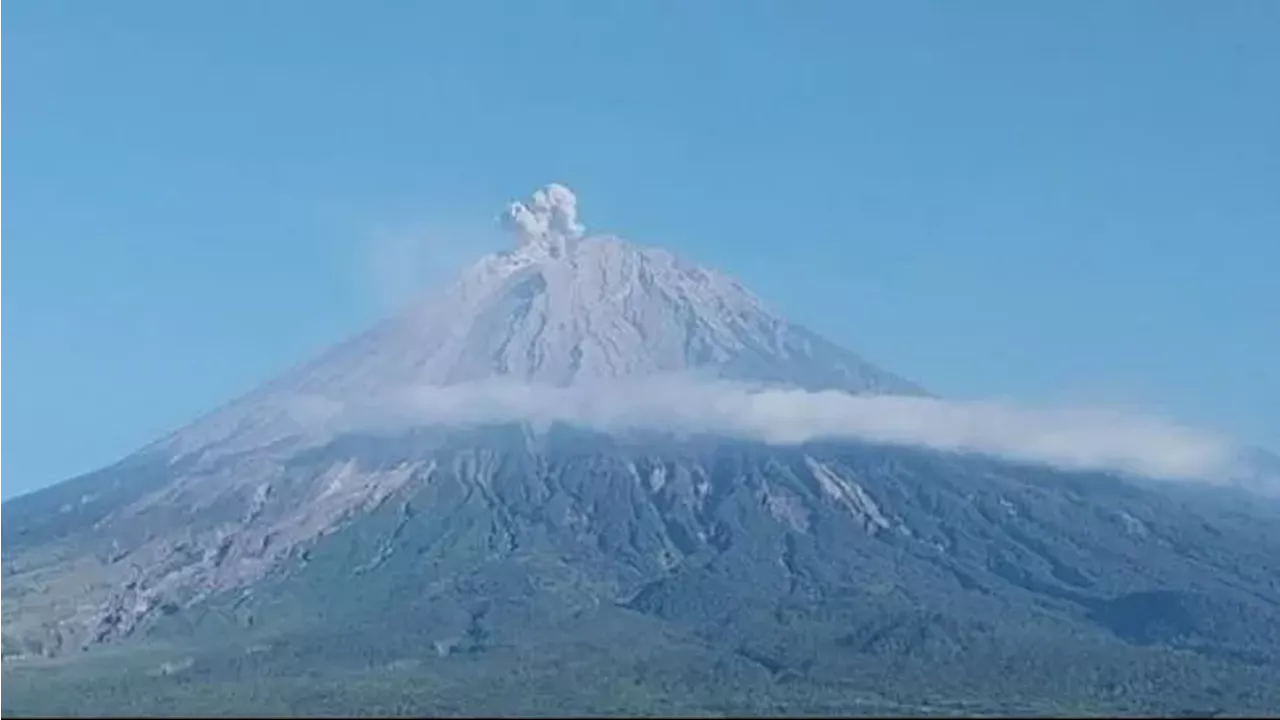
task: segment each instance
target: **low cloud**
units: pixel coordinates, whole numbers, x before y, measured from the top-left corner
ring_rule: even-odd
[[[370,402],[346,418],[393,424],[471,426],[523,421],[541,427],[559,423],[602,432],[663,431],[679,434],[713,434],[786,446],[824,439],[847,439],[982,454],[1073,469],[1113,470],[1169,479],[1213,479],[1226,471],[1232,460],[1232,446],[1218,438],[1156,417],[1103,408],[1034,409],[997,401],[949,401],[920,397],[890,396],[857,396],[837,391],[816,392],[670,377],[620,383],[561,388],[504,381],[487,381],[443,387],[418,387]]]

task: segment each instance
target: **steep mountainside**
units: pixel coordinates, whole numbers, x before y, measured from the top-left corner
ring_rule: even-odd
[[[780,447],[708,435],[616,434],[508,422],[470,427],[406,425],[370,433],[346,421],[353,407],[377,406],[413,389],[499,377],[562,387],[680,373],[811,389],[917,394],[924,391],[772,314],[733,280],[656,250],[635,248],[613,238],[584,237],[572,193],[552,185],[507,213],[521,243],[514,251],[485,258],[439,294],[115,465],[3,504],[5,712],[350,713],[840,713],[1265,711],[1280,706],[1280,510],[1275,501],[1230,489],[1187,487],[945,453],[846,442],[816,442]]]
[[[761,301],[725,274],[685,263],[664,249],[636,247],[611,236],[583,237],[572,193],[554,184],[535,194],[528,206],[517,203],[507,212],[519,244],[510,251],[484,257],[442,292],[429,295],[371,331],[350,340],[164,441],[157,450],[177,454],[221,448],[250,449],[314,429],[348,403],[386,397],[415,386],[438,386],[497,377],[560,386],[592,381],[681,372],[706,377],[753,381],[809,389],[835,389],[858,393],[923,394],[923,390],[769,311]]]

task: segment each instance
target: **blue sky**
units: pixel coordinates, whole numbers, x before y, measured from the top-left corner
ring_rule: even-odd
[[[5,498],[111,462],[372,322],[389,308],[387,286],[410,246],[424,283],[501,243],[490,223],[503,204],[552,179],[577,190],[585,223],[728,270],[785,314],[946,396],[1129,404],[1280,449],[1280,92],[1280,4],[1272,2],[978,3],[733,2],[345,3],[287,0],[268,3],[40,2],[10,3],[3,35],[9,94],[4,339],[10,370]]]

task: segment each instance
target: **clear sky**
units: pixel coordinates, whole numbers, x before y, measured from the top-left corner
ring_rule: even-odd
[[[576,189],[587,226],[670,249],[735,274],[782,313],[945,396],[1007,396],[1033,402],[1123,402],[1280,450],[1280,2],[778,2],[652,0],[501,2],[103,2],[28,0],[8,4],[2,45],[9,93],[3,337],[10,373],[3,495],[13,495],[111,462],[376,320],[409,278],[438,280],[447,268],[495,247],[491,223],[503,204],[553,179]]]

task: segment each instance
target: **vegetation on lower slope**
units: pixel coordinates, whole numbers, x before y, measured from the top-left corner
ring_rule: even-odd
[[[1273,507],[1140,485],[1100,475],[1059,472],[974,458],[848,445],[783,449],[693,439],[676,444],[630,443],[558,431],[534,443],[518,432],[486,431],[428,445],[434,465],[375,508],[353,516],[259,582],[159,616],[117,645],[54,662],[28,658],[6,663],[5,713],[134,714],[480,714],[950,714],[1264,713],[1280,706],[1280,548]],[[351,438],[295,460],[300,475],[352,457],[368,471],[420,458],[425,446],[408,439]]]

